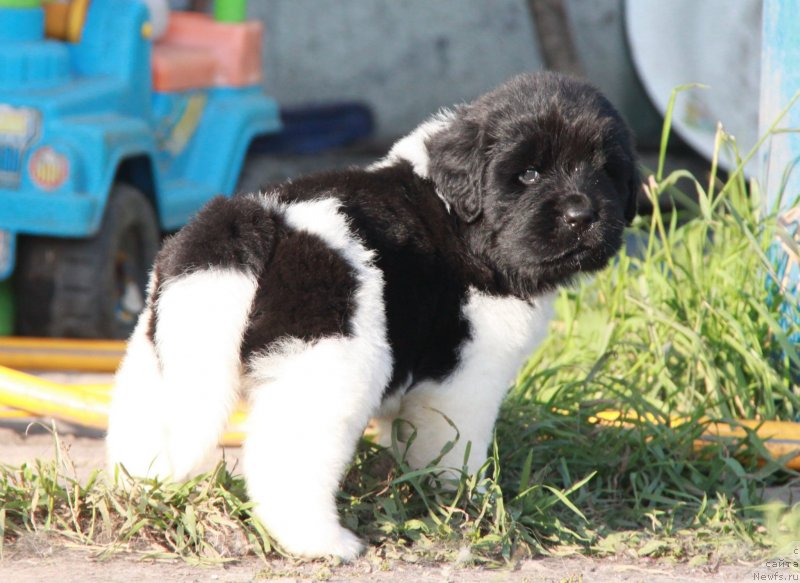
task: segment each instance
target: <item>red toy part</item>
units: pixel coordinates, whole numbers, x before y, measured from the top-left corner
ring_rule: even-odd
[[[170,92],[213,87],[237,87],[259,84],[262,78],[261,59],[261,41],[263,30],[261,22],[225,23],[217,22],[205,14],[182,12],[171,12],[166,33],[153,47],[153,87],[156,92]]]

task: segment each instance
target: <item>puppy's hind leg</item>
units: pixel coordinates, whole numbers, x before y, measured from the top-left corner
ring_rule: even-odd
[[[122,464],[130,474],[142,477],[164,476],[171,472],[165,449],[165,430],[164,408],[158,406],[162,395],[162,381],[160,367],[153,343],[149,337],[148,330],[153,316],[149,304],[140,317],[127,346],[126,354],[116,374],[109,415],[109,425],[106,441],[107,460],[111,471],[116,464]]]
[[[273,258],[274,271],[261,276],[282,284],[261,289],[254,311],[255,328],[278,334],[257,352],[251,352],[247,362],[248,387],[251,391],[251,411],[243,455],[243,468],[250,497],[254,501],[256,515],[284,548],[294,554],[310,557],[333,555],[348,560],[360,553],[361,544],[354,534],[340,526],[335,498],[339,483],[370,416],[376,411],[392,372],[392,356],[388,342],[383,297],[383,274],[374,264],[375,257],[351,231],[334,198],[290,205],[285,210],[286,225],[295,232],[276,247]],[[275,328],[273,316],[281,315],[282,328]]]
[[[260,357],[251,368],[255,385],[247,437],[244,448],[243,467],[250,496],[256,504],[255,513],[281,545],[292,554],[309,557],[332,555],[348,560],[354,558],[363,547],[355,535],[340,525],[335,498],[339,483],[371,414],[377,409],[390,369],[390,356],[386,347],[380,355],[374,346],[365,348],[351,338],[327,338],[310,345],[299,341],[284,346],[282,354]],[[369,357],[370,349],[376,358]]]
[[[243,270],[214,268],[201,270],[175,278],[164,286],[156,304],[157,316],[155,340],[162,371],[162,404],[169,417],[165,433],[165,448],[172,478],[181,479],[189,475],[216,444],[225,427],[239,392],[241,372],[241,346],[257,284],[255,277]]]
[[[120,463],[134,476],[180,479],[186,477],[215,445],[225,425],[238,393],[240,378],[240,347],[256,286],[255,279],[246,272],[233,269],[207,269],[176,277],[163,285],[154,303],[152,292],[146,310],[142,315],[128,344],[126,356],[116,376],[111,408],[107,441],[109,466]],[[156,327],[151,339],[149,332],[151,326]]]

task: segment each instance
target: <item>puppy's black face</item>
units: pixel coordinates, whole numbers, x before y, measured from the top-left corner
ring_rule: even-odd
[[[538,288],[555,285],[580,271],[588,272],[603,268],[621,246],[623,230],[632,217],[632,206],[637,185],[630,184],[634,176],[633,159],[618,143],[617,120],[607,117],[587,120],[585,115],[577,119],[565,118],[560,112],[548,109],[500,133],[512,134],[496,141],[485,161],[485,174],[483,178],[482,214],[473,226],[484,252],[511,277],[521,278],[517,285]]]
[[[451,126],[433,137],[429,143],[431,176],[439,193],[448,202],[462,223],[470,247],[494,269],[499,279],[519,296],[529,296],[552,288],[580,273],[602,269],[621,246],[623,229],[633,219],[639,184],[629,131],[616,111],[595,89],[579,81],[553,74],[521,76],[458,111]]]

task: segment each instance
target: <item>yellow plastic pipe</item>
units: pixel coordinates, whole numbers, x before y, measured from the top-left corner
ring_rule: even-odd
[[[64,384],[46,380],[8,367],[44,370],[74,370],[108,372],[115,371],[125,350],[125,341],[22,338],[0,338],[0,418],[14,418],[28,416],[44,416],[98,429],[106,429],[111,387],[107,384]],[[744,438],[747,433],[746,428],[755,431],[771,455],[777,458],[800,451],[800,422],[740,420],[733,423],[709,422],[701,439],[695,444],[698,449],[717,438]],[[665,420],[652,415],[639,416],[616,411],[603,411],[590,418],[591,422],[609,426],[629,426],[635,422],[661,423]],[[232,415],[228,430],[221,441],[225,445],[241,445],[243,438],[243,427],[247,413],[241,408]],[[786,461],[786,467],[800,470],[800,454]],[[672,417],[668,422],[674,426],[687,422],[687,418]]]
[[[93,428],[102,429],[106,427],[110,394],[107,389],[101,389],[96,385],[64,385],[46,380],[5,367],[0,365],[0,403],[18,409],[34,413],[38,416],[48,416]]]
[[[43,338],[0,337],[0,365],[18,369],[95,371],[100,372],[114,372],[118,367],[126,346],[125,341],[55,339]]]
[[[736,422],[741,426],[715,422],[708,425],[702,437],[703,445],[707,444],[713,437],[742,438],[747,435],[744,427],[755,431],[758,436],[763,440],[766,448],[775,459],[791,454],[796,454],[784,464],[791,469],[800,470],[800,458],[797,454],[800,449],[800,423],[783,421],[770,421],[740,420]]]
[[[0,365],[0,417],[19,417],[24,415],[39,417],[49,417],[83,426],[102,430],[106,429],[111,396],[111,384],[64,384],[50,381]],[[221,441],[224,445],[236,445],[241,444],[243,437],[242,425],[245,419],[245,414],[238,410],[232,417],[230,427]]]
[[[0,419],[30,418],[30,417],[35,416],[29,412],[25,411],[2,405],[0,405]]]
[[[800,470],[800,423],[783,421],[738,420],[733,423],[716,422],[701,418],[699,422],[707,422],[706,428],[701,438],[695,441],[695,448],[700,449],[720,438],[743,438],[747,436],[748,429],[754,431],[763,442],[765,447],[775,459],[794,453],[794,457],[785,462],[785,466],[791,469]],[[652,415],[638,416],[634,414],[626,414],[619,411],[603,411],[588,419],[592,421],[605,425],[613,425],[630,427],[632,423],[644,421],[651,423],[658,423],[663,421]],[[673,427],[688,422],[690,418],[680,417],[673,417],[668,420]]]

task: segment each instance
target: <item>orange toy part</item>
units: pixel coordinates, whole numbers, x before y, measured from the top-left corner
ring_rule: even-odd
[[[45,29],[47,37],[75,43],[80,42],[88,8],[89,0],[71,0],[64,2],[46,2],[43,6],[45,14]]]
[[[228,23],[216,22],[205,14],[172,11],[170,15],[167,31],[161,39],[153,45],[153,85],[156,92],[182,91],[216,86],[227,87],[237,87],[257,84],[262,80],[261,51],[262,26],[260,22]]]
[[[212,87],[216,78],[215,62],[212,54],[208,51],[200,49],[190,49],[169,45],[156,45],[153,50],[153,82],[154,90],[158,92],[173,92],[194,89]]]

